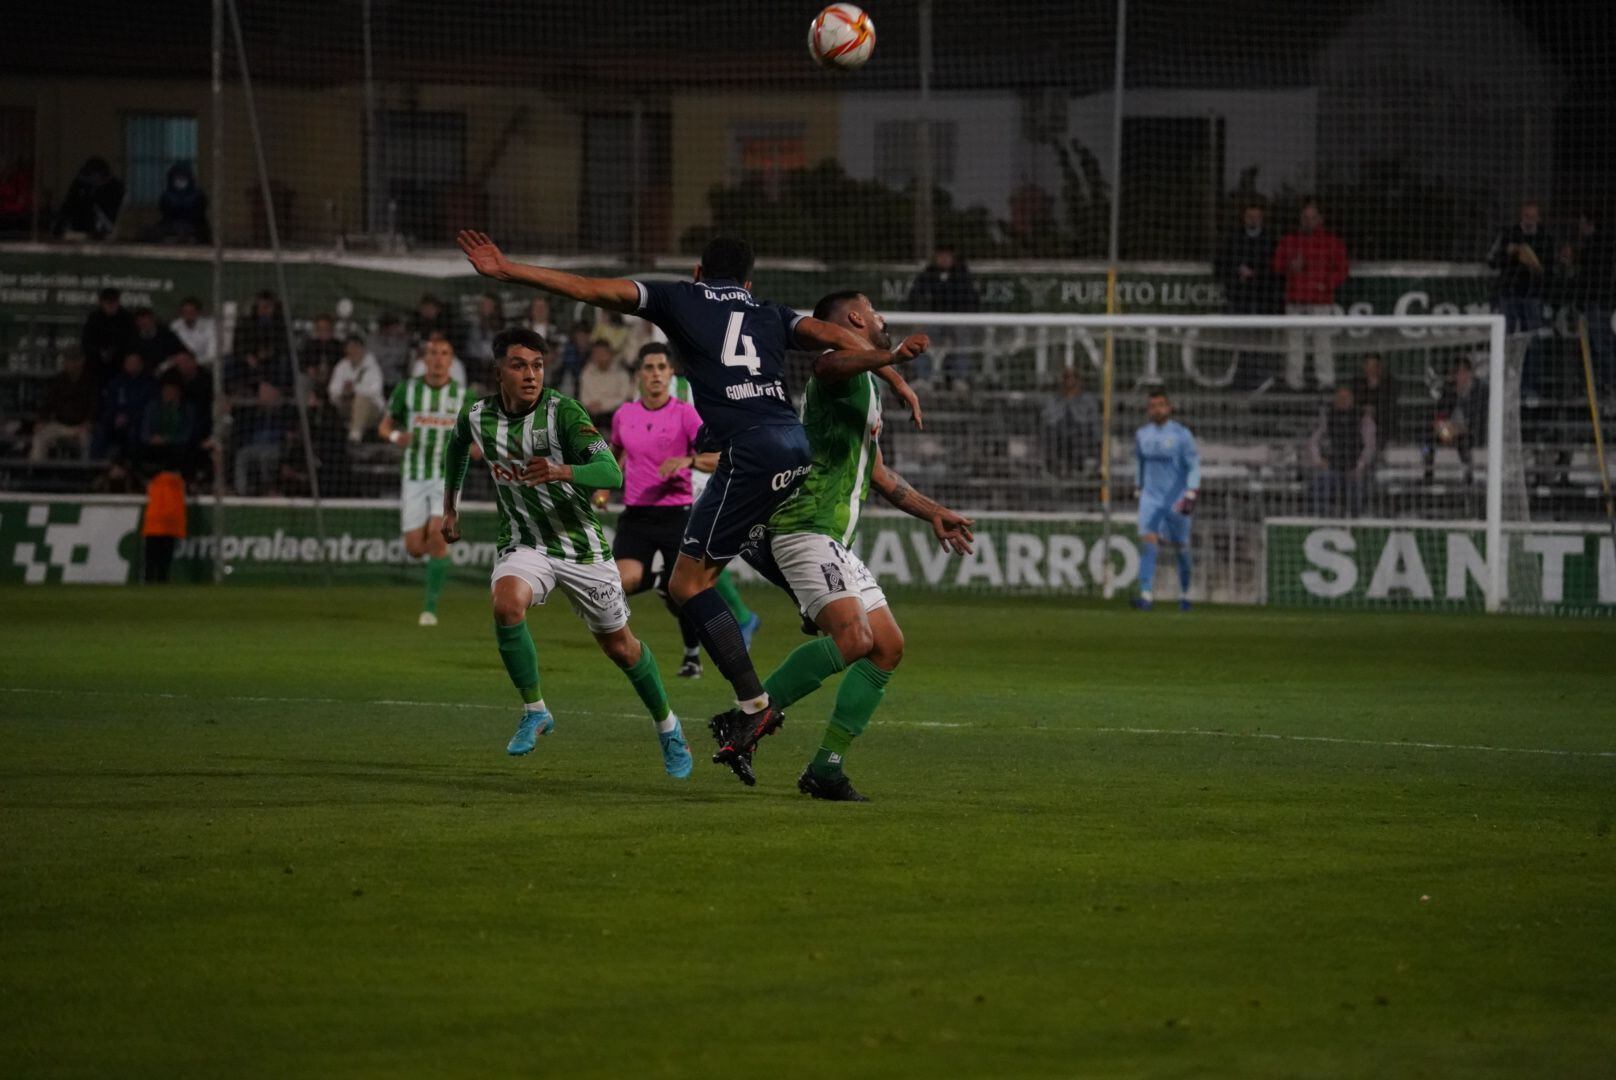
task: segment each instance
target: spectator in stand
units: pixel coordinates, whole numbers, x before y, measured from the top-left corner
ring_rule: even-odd
[[[227,362],[225,370],[225,384],[228,393],[243,402],[254,403],[260,400],[259,386],[267,385],[283,394],[290,392],[293,382],[291,368],[279,355],[273,353],[262,355],[255,352],[246,352],[237,355]]]
[[[451,312],[437,296],[425,293],[418,303],[410,328],[412,338],[417,345],[425,344],[436,333],[441,333],[458,352],[464,347],[462,329]]]
[[[235,440],[234,469],[234,487],[237,495],[256,495],[276,484],[294,409],[286,403],[286,394],[273,383],[266,380],[257,382],[252,396],[237,401],[232,411]]]
[[[1436,449],[1442,446],[1453,446],[1464,470],[1464,482],[1467,486],[1473,482],[1472,450],[1476,445],[1485,443],[1488,417],[1488,391],[1485,383],[1475,378],[1471,361],[1461,356],[1454,363],[1448,380],[1437,402],[1435,416],[1421,448],[1425,482],[1433,482]]]
[[[1616,237],[1604,228],[1597,210],[1584,210],[1579,219],[1579,243],[1576,253],[1575,299],[1586,322],[1590,355],[1597,387],[1609,390],[1616,383],[1616,329],[1613,325],[1613,310],[1616,306]]]
[[[1307,445],[1309,458],[1315,472],[1311,485],[1313,513],[1320,516],[1359,515],[1362,511],[1377,444],[1375,422],[1370,410],[1358,408],[1351,386],[1343,385],[1336,388],[1330,406],[1324,409]]]
[[[625,368],[617,360],[610,342],[603,339],[594,342],[589,353],[589,361],[579,377],[578,399],[601,431],[608,431],[613,417],[619,407],[631,397],[634,391],[633,382]]]
[[[1059,392],[1043,409],[1041,420],[1045,460],[1051,470],[1063,474],[1082,471],[1088,463],[1097,460],[1100,446],[1100,412],[1094,396],[1086,391],[1081,371],[1073,366],[1063,368]]]
[[[974,312],[980,309],[980,294],[966,262],[951,245],[938,245],[932,258],[912,282],[907,299],[908,310],[922,312]],[[970,343],[969,333],[956,328],[937,328],[931,335],[933,345],[943,357],[949,378],[963,378],[970,368],[968,358],[961,356],[949,360],[949,351],[966,348]],[[933,374],[933,360],[929,354],[920,354],[910,365],[913,380],[928,380]]]
[[[194,296],[183,299],[180,304],[178,317],[171,322],[169,328],[196,361],[205,366],[210,366],[217,361],[218,353],[217,325],[212,317],[204,315],[202,302]]]
[[[1393,434],[1397,404],[1397,395],[1394,378],[1386,372],[1382,358],[1377,354],[1369,354],[1363,359],[1361,371],[1353,383],[1354,400],[1370,413],[1375,422],[1377,435],[1376,454],[1384,448]]]
[[[90,313],[81,331],[80,345],[89,375],[100,384],[112,378],[122,365],[123,359],[133,348],[136,336],[135,320],[128,310],[121,306],[121,293],[116,288],[104,288],[99,295],[97,308]]]
[[[629,327],[622,313],[603,308],[596,308],[591,342],[605,341],[610,345],[615,360],[620,364],[624,364],[624,358],[629,355],[628,351]]]
[[[413,350],[407,329],[402,319],[396,313],[384,313],[379,318],[376,331],[369,340],[368,344],[381,369],[385,386],[389,388],[396,385],[405,378],[413,362]]]
[[[149,471],[186,471],[194,459],[195,448],[200,442],[199,427],[190,403],[186,400],[182,383],[177,373],[172,372],[160,380],[158,394],[149,401],[144,412],[140,432],[139,463]]]
[[[91,446],[92,430],[98,407],[97,384],[88,371],[82,354],[77,348],[69,347],[59,356],[60,370],[47,381],[33,430],[29,456],[30,463],[44,462],[59,443],[72,443],[80,462],[89,458]]]
[[[18,156],[0,174],[0,235],[24,236],[32,234],[36,218],[33,163],[28,159]]]
[[[345,354],[345,345],[334,336],[334,320],[331,315],[322,313],[315,316],[310,336],[304,343],[300,352],[300,368],[323,395],[332,373]]]
[[[1224,289],[1224,313],[1252,315],[1277,314],[1282,310],[1280,280],[1273,268],[1276,244],[1265,223],[1265,209],[1261,202],[1251,199],[1243,209],[1241,226],[1225,236],[1215,260],[1214,271]]]
[[[174,163],[168,170],[165,188],[159,199],[160,221],[145,234],[144,239],[152,242],[182,244],[206,244],[211,242],[211,230],[207,216],[208,198],[198,185],[191,164],[183,161]]]
[[[1271,233],[1266,227],[1264,206],[1254,198],[1243,208],[1241,226],[1224,237],[1214,263],[1214,272],[1222,287],[1224,296],[1223,313],[1242,315],[1266,315],[1279,313],[1282,309],[1280,280],[1271,269],[1276,246]],[[1272,375],[1263,352],[1248,351],[1240,353],[1235,378],[1241,388],[1256,388]],[[1245,339],[1264,336],[1264,332],[1249,329],[1235,332]]]
[[[581,320],[573,323],[569,331],[568,340],[562,352],[561,361],[555,372],[546,372],[551,386],[567,396],[579,397],[578,387],[581,374],[588,362],[593,344],[590,324]]]
[[[659,327],[647,320],[633,315],[624,315],[623,319],[627,330],[623,347],[619,354],[633,378],[634,373],[633,358],[639,357],[643,348],[651,343],[666,344],[666,335]]]
[[[478,297],[477,314],[468,332],[464,354],[466,360],[471,362],[480,379],[491,373],[493,360],[492,339],[506,327],[502,301],[494,293],[485,293]]]
[[[231,351],[238,358],[248,353],[289,363],[286,320],[280,301],[274,292],[265,289],[255,296],[251,312],[236,322]]]
[[[93,156],[86,160],[72,182],[58,213],[54,231],[56,236],[71,240],[105,241],[113,238],[125,193],[124,183],[113,175],[110,164],[103,157]]]
[[[1544,304],[1552,284],[1551,275],[1557,252],[1553,239],[1541,226],[1541,210],[1535,201],[1522,203],[1517,223],[1501,232],[1495,240],[1488,254],[1488,263],[1498,274],[1495,284],[1495,310],[1505,315],[1507,332],[1533,335],[1523,363],[1522,392],[1535,397],[1542,389],[1542,349],[1538,336],[1545,323]]]
[[[188,351],[183,351],[171,358],[167,369],[159,372],[159,377],[175,380],[181,388],[182,396],[189,405],[195,425],[195,437],[191,448],[192,460],[181,469],[189,478],[200,475],[205,452],[215,448],[213,441],[214,407],[214,391],[211,373],[201,368],[195,356]]]
[[[531,298],[527,312],[521,321],[521,326],[538,334],[548,342],[553,349],[559,344],[560,332],[559,327],[552,321],[550,303],[547,297],[541,294]]]
[[[140,431],[147,406],[156,394],[156,383],[138,352],[130,352],[125,357],[118,375],[114,376],[103,389],[98,423],[92,453],[98,460],[109,455],[130,460],[138,448]]]
[[[383,374],[376,358],[367,351],[364,339],[355,334],[345,342],[345,356],[334,366],[328,387],[328,396],[339,414],[347,423],[347,439],[351,444],[362,441],[364,434],[378,423],[386,408]]]
[[[1285,312],[1292,315],[1328,315],[1336,313],[1335,292],[1347,280],[1349,267],[1346,248],[1341,239],[1324,227],[1323,217],[1316,200],[1305,201],[1300,213],[1298,231],[1286,235],[1276,248],[1271,265],[1274,272],[1285,277]],[[1288,352],[1285,380],[1290,390],[1302,390],[1305,384],[1308,330],[1294,329],[1287,332]],[[1333,330],[1321,329],[1312,333],[1316,384],[1324,390],[1335,386]]]
[[[159,368],[173,356],[184,350],[184,344],[173,332],[159,323],[151,308],[141,307],[133,312],[136,334],[131,349],[141,355],[148,373],[155,374]]]
[[[440,332],[432,332],[421,355],[411,367],[411,377],[423,377],[427,370],[426,354],[434,350],[448,350],[450,358],[450,379],[463,387],[469,386],[465,364],[455,355],[452,342]]]

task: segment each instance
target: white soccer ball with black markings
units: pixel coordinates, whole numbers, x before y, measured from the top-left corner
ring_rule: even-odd
[[[808,40],[809,51],[817,63],[829,69],[851,70],[862,66],[872,55],[876,38],[873,22],[867,13],[857,6],[849,3],[836,3],[825,7],[811,23]]]

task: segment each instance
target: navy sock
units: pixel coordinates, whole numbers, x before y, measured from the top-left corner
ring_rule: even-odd
[[[731,683],[738,701],[747,702],[761,697],[764,691],[741,636],[739,625],[725,600],[715,588],[709,588],[687,599],[682,608],[683,614],[695,627],[704,646],[726,680]]]

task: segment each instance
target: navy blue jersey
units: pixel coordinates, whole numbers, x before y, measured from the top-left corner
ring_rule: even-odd
[[[736,282],[635,282],[640,294],[637,313],[664,330],[692,387],[695,406],[713,441],[726,446],[735,434],[759,426],[801,426],[783,381],[786,354],[801,316],[787,306],[754,299],[749,291]]]

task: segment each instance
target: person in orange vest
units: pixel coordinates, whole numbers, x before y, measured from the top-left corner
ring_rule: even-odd
[[[147,487],[147,502],[141,530],[144,540],[143,579],[144,583],[166,583],[169,579],[172,561],[178,540],[187,537],[187,515],[184,478],[178,471],[162,471],[154,475]]]

